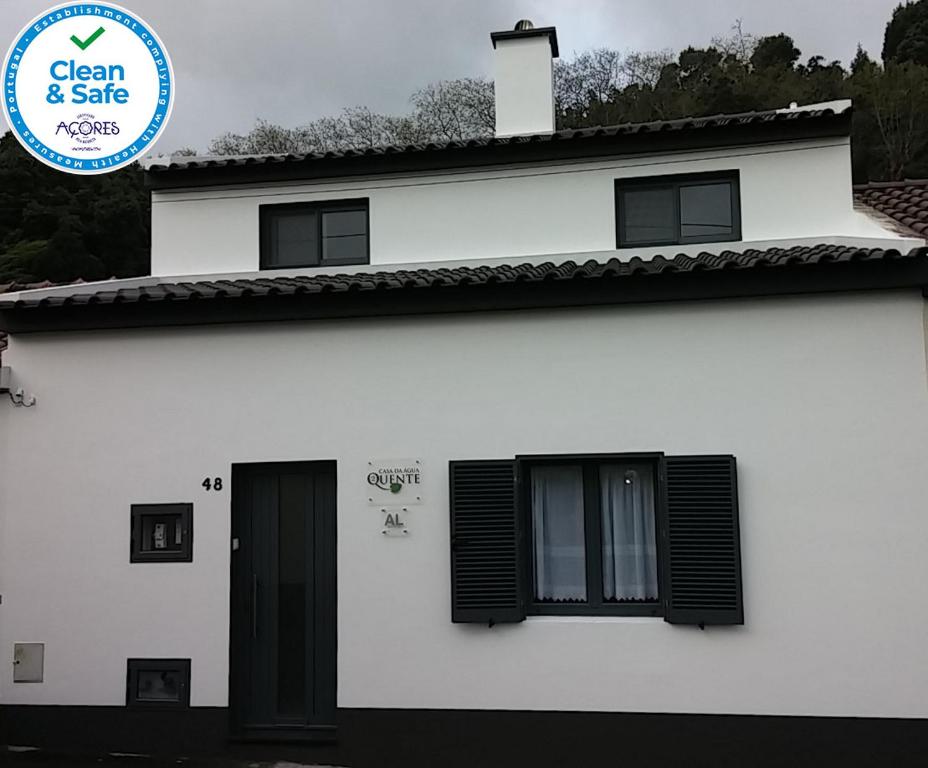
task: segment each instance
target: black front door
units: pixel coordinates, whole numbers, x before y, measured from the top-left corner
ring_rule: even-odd
[[[336,474],[334,461],[233,465],[231,642],[230,683],[233,716],[238,735],[247,738],[314,738],[334,735],[336,696],[336,571],[335,550]]]

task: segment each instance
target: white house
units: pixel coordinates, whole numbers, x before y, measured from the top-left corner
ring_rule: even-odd
[[[925,243],[853,206],[848,103],[555,132],[551,80],[556,31],[524,25],[494,35],[498,132],[490,139],[320,155],[193,159],[152,167],[152,276],[0,295],[10,398],[0,408],[0,655],[0,741],[55,749],[200,754],[254,750],[349,766],[782,765],[922,765],[928,748],[928,613],[923,608],[928,572],[928,395]]]

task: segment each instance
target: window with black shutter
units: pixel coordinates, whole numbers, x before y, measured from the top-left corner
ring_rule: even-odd
[[[455,622],[486,622],[521,621],[526,613],[559,614],[663,615],[670,624],[743,624],[736,470],[733,456],[668,456],[653,454],[568,455],[451,463],[452,615]]]

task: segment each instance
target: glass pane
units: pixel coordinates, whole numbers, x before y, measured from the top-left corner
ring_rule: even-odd
[[[604,598],[607,602],[636,601],[655,601],[658,597],[653,468],[645,465],[606,464],[600,467],[600,482],[603,542],[603,580]]]
[[[145,552],[155,551],[159,552],[178,551],[181,544],[175,532],[181,527],[181,519],[179,515],[165,515],[143,515],[141,523],[141,550]]]
[[[674,192],[671,187],[654,189],[632,189],[623,191],[624,230],[621,234],[622,243],[639,243],[670,241],[675,241],[677,237],[674,207]]]
[[[323,259],[326,264],[366,263],[367,259],[367,234],[349,236],[329,237],[324,239],[323,244],[324,254]]]
[[[350,235],[364,235],[367,231],[367,212],[363,210],[353,210],[349,211],[327,212],[323,213],[323,236],[328,237]]]
[[[138,685],[136,698],[140,701],[180,701],[180,674],[175,670],[138,670]]]
[[[535,599],[545,602],[582,602],[587,600],[582,469],[578,466],[560,466],[556,467],[534,467],[531,471],[531,496],[533,523]]]
[[[280,479],[279,512],[278,660],[278,713],[282,715],[302,715],[305,709],[306,643],[306,479],[297,475],[282,475]]]
[[[681,228],[682,238],[692,238],[696,237],[708,240],[731,237],[733,233],[733,222],[731,184],[727,182],[680,187]]]
[[[269,264],[277,267],[318,265],[317,240],[317,215],[313,212],[275,213],[272,223],[272,251]]]

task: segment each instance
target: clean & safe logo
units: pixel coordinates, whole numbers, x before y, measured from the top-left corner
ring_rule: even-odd
[[[57,169],[78,174],[104,173],[120,168],[148,154],[169,120],[174,96],[174,81],[170,58],[159,38],[149,25],[132,12],[110,3],[68,3],[55,7],[36,17],[17,35],[3,63],[2,99],[5,117],[20,143],[37,159]]]

